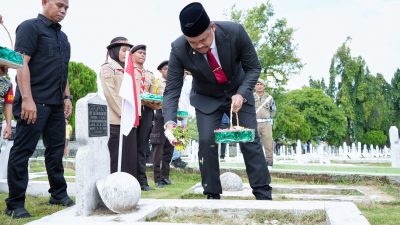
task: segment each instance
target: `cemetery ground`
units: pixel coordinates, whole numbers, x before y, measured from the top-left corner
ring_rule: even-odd
[[[395,179],[400,180],[400,169],[392,169],[389,164],[373,164],[353,165],[341,164],[340,166],[332,165],[315,165],[275,164],[272,173],[272,186],[275,184],[318,185],[357,186],[364,186],[374,188],[392,197],[393,200],[386,202],[355,202],[362,213],[372,225],[376,225],[380,224],[391,225],[399,224],[400,218],[400,186],[399,182],[391,182],[389,177],[378,175],[384,173],[398,175]],[[142,198],[167,199],[205,199],[203,195],[194,193],[190,191],[191,187],[200,182],[200,175],[197,168],[194,167],[183,170],[171,169],[171,175],[170,177],[174,184],[166,186],[162,189],[156,189],[152,191],[142,192]],[[3,214],[0,215],[0,224],[9,225],[21,225],[31,221],[35,220],[63,209],[63,207],[51,206],[47,205],[48,197],[36,197],[28,196],[26,208],[35,216],[33,218],[17,220],[13,220]],[[234,172],[242,177],[244,183],[248,182],[245,172],[239,165],[235,166],[228,163],[221,163],[221,172],[228,171]],[[30,172],[40,173],[41,172],[46,172],[42,162],[39,161],[30,163]],[[274,193],[280,196],[274,198],[274,201],[281,201],[294,200],[280,195],[285,191],[275,189]],[[74,170],[67,166],[65,170],[65,174],[70,182],[74,182]],[[342,191],[335,193],[327,191],[319,194],[328,194],[351,195],[356,194],[351,191]],[[0,208],[2,211],[5,207],[4,201],[7,196],[7,193],[0,193]],[[323,215],[316,215],[303,219],[304,224],[313,224],[316,216],[318,217]],[[151,186],[155,187],[152,177],[152,167],[148,167],[147,175]],[[225,199],[254,199],[254,197],[222,197]],[[218,221],[217,215],[214,219],[212,214],[203,218],[212,221]],[[271,215],[279,218],[288,216],[280,214],[278,215]],[[38,180],[46,180],[46,176],[35,179]],[[340,174],[328,174],[333,171],[337,171]],[[194,223],[197,218],[192,218]],[[162,215],[160,215],[160,220],[162,220]],[[366,173],[371,175],[362,175]]]

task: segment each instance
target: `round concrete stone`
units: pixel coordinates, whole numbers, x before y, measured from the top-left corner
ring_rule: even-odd
[[[237,174],[230,172],[226,172],[222,174],[221,173],[220,177],[222,189],[224,191],[241,191],[243,188],[243,184],[242,180]]]
[[[106,178],[101,179],[96,182],[96,185],[101,198],[106,206],[112,211],[116,213],[124,213],[129,212],[136,207],[141,195],[141,190],[140,185],[136,178],[129,174],[124,172],[117,172],[107,176]]]

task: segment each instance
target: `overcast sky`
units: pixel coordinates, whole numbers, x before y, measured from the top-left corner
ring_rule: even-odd
[[[327,81],[330,61],[339,46],[345,41],[347,36],[353,37],[350,45],[353,56],[362,56],[366,61],[372,73],[382,73],[389,82],[394,72],[400,65],[400,31],[397,26],[400,19],[400,0],[277,0],[271,0],[277,17],[287,19],[289,26],[295,29],[293,42],[298,44],[298,55],[306,65],[300,73],[289,80],[288,89],[295,89],[307,84],[309,75],[318,79],[324,76]],[[155,73],[158,64],[169,57],[170,43],[181,34],[178,17],[180,10],[191,1],[185,0],[153,1],[123,0],[70,0],[70,8],[66,17],[62,23],[64,32],[68,35],[72,50],[72,61],[82,62],[97,72],[105,59],[106,47],[114,36],[125,36],[134,44],[144,44],[148,45],[145,67]],[[35,17],[42,11],[40,0],[0,0],[0,14],[4,17],[4,22],[14,37],[16,27],[24,20]],[[263,2],[251,0],[242,1],[234,0],[207,0],[202,2],[212,20],[227,20],[224,14],[235,4],[243,10]],[[10,45],[5,32],[0,27],[0,45],[9,47]]]

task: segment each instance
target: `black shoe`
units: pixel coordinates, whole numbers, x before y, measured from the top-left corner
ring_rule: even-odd
[[[148,185],[142,185],[141,188],[142,191],[147,191],[154,190],[154,188],[152,188]]]
[[[172,181],[167,178],[163,178],[162,180],[163,184],[168,185],[174,184],[172,182]]]
[[[26,218],[32,217],[30,213],[24,208],[19,208],[12,210],[7,208],[4,210],[4,214],[5,214],[13,218],[13,219],[17,219]]]
[[[272,168],[273,164],[273,161],[271,160],[266,160],[267,162],[267,166],[271,166]]]
[[[50,196],[49,203],[51,205],[59,205],[68,207],[74,205],[74,203],[72,199],[68,196],[66,196],[63,198],[59,200],[55,198],[52,196],[51,198]]]
[[[155,185],[159,188],[164,188],[164,182],[160,181],[162,182],[156,182]]]
[[[207,199],[212,199],[217,200],[221,199],[221,198],[219,194],[207,194]]]

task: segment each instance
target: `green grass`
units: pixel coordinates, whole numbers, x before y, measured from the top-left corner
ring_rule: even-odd
[[[8,194],[2,193],[0,193],[0,207],[1,211],[0,216],[0,225],[22,225],[31,221],[36,220],[44,216],[52,214],[65,208],[66,207],[48,205],[48,197],[37,197],[27,196],[26,201],[26,207],[33,217],[26,219],[11,219],[10,217],[3,214],[3,210],[6,208],[5,201],[4,201],[8,196]]]
[[[373,173],[382,174],[396,174],[400,175],[400,168],[396,168],[377,166],[346,166],[324,165],[303,165],[281,164],[278,164],[274,165],[274,170],[283,170],[304,171],[315,172],[317,173],[330,171],[328,172],[336,172],[359,173],[368,173],[375,174]]]
[[[357,204],[358,207],[361,211],[363,215],[367,218],[371,225],[399,225],[400,223],[400,201],[396,201],[398,202],[385,203],[373,204]]]

